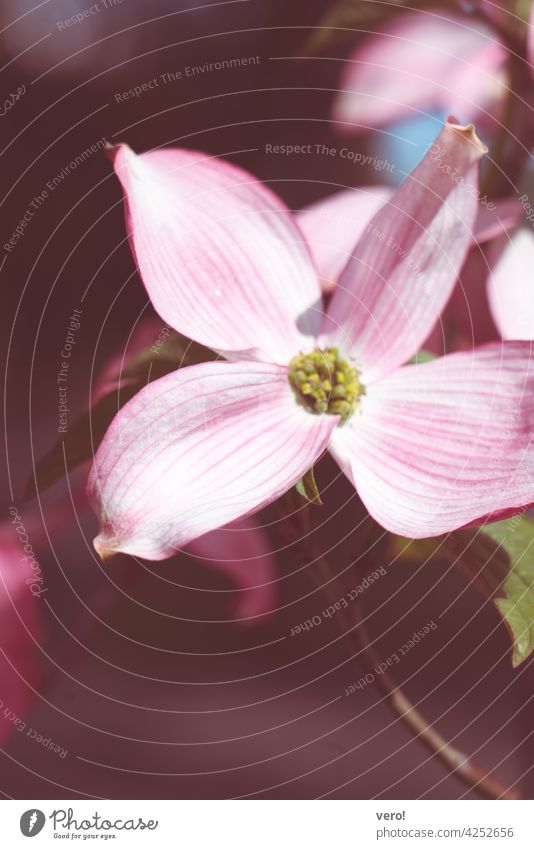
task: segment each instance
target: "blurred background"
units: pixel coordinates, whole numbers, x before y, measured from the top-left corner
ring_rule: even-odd
[[[393,560],[384,537],[369,535],[364,511],[352,488],[326,460],[317,471],[323,497],[321,543],[334,569],[329,580],[290,538],[276,505],[253,519],[264,544],[249,554],[250,570],[234,562],[223,544],[153,564],[121,556],[102,564],[91,547],[98,523],[82,498],[86,471],[66,449],[58,481],[31,500],[22,499],[35,464],[58,440],[58,376],[72,315],[78,316],[68,369],[68,425],[91,405],[91,394],[112,359],[123,356],[137,327],[151,319],[153,345],[164,325],[152,312],[125,239],[121,192],[102,147],[123,140],[138,152],[168,146],[190,147],[230,159],[268,183],[295,210],[348,186],[395,185],[421,157],[436,134],[447,103],[411,104],[402,114],[357,118],[342,110],[337,91],[343,88],[344,60],[394,13],[393,4],[362,2],[360,11],[380,6],[380,16],[359,22],[324,44],[318,28],[334,5],[316,0],[230,0],[218,3],[172,0],[3,0],[0,10],[2,251],[0,261],[5,409],[3,516],[10,523],[9,507],[18,510],[39,567],[39,592],[4,581],[2,638],[0,792],[7,798],[312,798],[476,798],[409,734],[371,685],[345,693],[364,673],[350,638],[350,622],[335,616],[295,635],[290,631],[326,607],[379,568],[383,573],[361,594],[368,627],[382,657],[391,656],[420,628],[432,621],[440,624],[392,673],[442,735],[528,797],[532,793],[532,672],[528,663],[513,671],[508,636],[495,611],[446,562],[414,563]],[[484,102],[481,135],[491,140],[498,108]],[[6,529],[3,560],[21,561]],[[289,154],[271,150],[282,145],[308,145],[311,152]],[[489,70],[500,85],[503,62],[498,50]],[[403,97],[410,89],[406,79],[392,97]]]

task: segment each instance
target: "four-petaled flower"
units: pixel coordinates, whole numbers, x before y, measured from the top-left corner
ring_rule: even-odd
[[[328,448],[361,496],[370,514],[389,531],[413,537],[427,537],[503,515],[534,500],[531,441],[534,424],[534,370],[529,342],[499,342],[423,364],[409,364],[445,307],[472,240],[477,208],[478,162],[485,151],[473,129],[446,122],[438,138],[439,158],[430,151],[367,226],[337,282],[329,307],[325,312],[319,278],[302,231],[278,197],[244,171],[205,154],[165,149],[137,156],[125,145],[113,148],[114,164],[125,191],[127,227],[139,271],[155,308],[167,324],[219,353],[224,359],[181,369],[148,385],[118,413],[97,452],[89,480],[89,494],[102,525],[94,547],[105,557],[117,551],[160,560],[200,535],[257,510],[284,494]]]

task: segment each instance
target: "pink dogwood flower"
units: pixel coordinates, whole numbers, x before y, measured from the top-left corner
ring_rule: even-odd
[[[397,120],[438,110],[445,114],[459,115],[465,121],[492,122],[507,94],[504,66],[508,55],[505,48],[491,29],[475,19],[442,10],[399,15],[388,21],[375,33],[363,39],[344,65],[337,98],[334,103],[333,118],[339,122],[339,128],[353,133],[387,125]]]
[[[204,154],[180,150],[160,150],[137,156],[125,145],[114,148],[114,164],[125,194],[127,228],[138,267],[154,307],[169,325],[220,353],[227,360],[200,364],[172,373],[146,386],[116,416],[96,454],[87,489],[102,525],[94,546],[104,557],[118,551],[161,560],[200,535],[260,509],[291,488],[327,448],[353,483],[371,515],[388,530],[411,537],[427,537],[510,512],[534,500],[534,481],[526,466],[532,461],[530,440],[534,424],[533,370],[530,343],[499,343],[418,365],[405,365],[418,350],[448,300],[471,242],[477,211],[478,162],[485,151],[472,128],[446,122],[438,138],[439,159],[432,150],[379,211],[364,232],[340,276],[327,311],[323,309],[320,279],[295,219],[277,196],[241,169]]]

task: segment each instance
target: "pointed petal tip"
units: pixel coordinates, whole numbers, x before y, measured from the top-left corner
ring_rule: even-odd
[[[118,153],[121,147],[121,144],[113,144],[109,142],[104,146],[104,152],[106,156],[110,161],[113,164]]]
[[[104,153],[114,166],[117,158],[121,153],[130,160],[135,157],[134,151],[126,143],[122,143],[113,144],[108,142],[104,147]]]
[[[102,534],[100,534],[94,539],[93,544],[94,548],[103,563],[107,561],[117,553],[116,549],[110,546],[110,541]]]
[[[458,133],[477,148],[481,154],[486,154],[488,151],[488,146],[477,136],[475,125],[472,123],[466,125],[462,125],[455,116],[448,116],[446,123],[451,129]]]

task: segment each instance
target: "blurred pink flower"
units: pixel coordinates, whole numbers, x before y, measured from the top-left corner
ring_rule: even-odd
[[[255,624],[254,620],[264,618],[275,610],[277,601],[276,581],[278,576],[275,557],[271,552],[268,534],[256,523],[249,518],[241,518],[225,527],[219,528],[193,540],[187,545],[185,550],[227,576],[238,588],[234,598],[234,618],[245,624]]]
[[[439,110],[444,114],[457,114],[462,121],[476,121],[483,124],[494,119],[507,90],[504,68],[507,51],[490,29],[474,19],[444,11],[401,14],[389,21],[378,31],[363,39],[344,66],[338,94],[333,107],[333,119],[340,122],[340,130],[357,132],[386,125],[394,121]]]
[[[38,646],[42,637],[38,595],[42,588],[36,581],[39,566],[35,558],[32,536],[15,508],[11,508],[12,519],[0,526],[0,746],[4,743],[8,736],[18,730],[24,731],[24,716],[34,697],[34,689],[40,681],[39,651]]]
[[[534,261],[534,234],[529,229],[520,229],[512,237],[488,277],[488,294],[491,311],[495,322],[503,339],[510,340],[534,340],[534,281],[533,277]]]
[[[403,365],[417,352],[447,302],[472,240],[478,205],[478,162],[485,151],[472,129],[447,122],[435,146],[380,210],[362,235],[337,284],[326,315],[323,311],[319,277],[294,219],[279,198],[241,169],[203,154],[180,150],[160,150],[137,156],[124,145],[114,149],[115,168],[125,191],[127,227],[139,270],[155,308],[168,324],[234,361],[206,363],[176,371],[142,389],[117,415],[96,454],[87,489],[102,526],[94,546],[104,556],[120,551],[160,560],[208,531],[254,512],[286,492],[318,459],[327,446],[354,485],[371,515],[389,531],[423,538],[502,515],[534,500],[533,476],[517,473],[530,456],[529,443],[534,423],[533,395],[524,388],[534,380],[530,343],[500,343],[419,365]],[[306,377],[316,368],[314,388]]]

